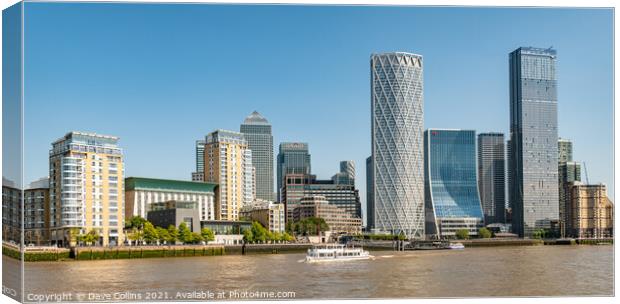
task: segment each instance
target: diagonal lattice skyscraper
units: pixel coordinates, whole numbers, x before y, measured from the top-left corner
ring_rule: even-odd
[[[371,102],[372,172],[366,173],[372,175],[373,210],[368,214],[369,219],[368,223],[374,223],[369,228],[373,231],[397,234],[403,233],[410,238],[424,238],[424,207],[423,100],[423,73],[422,56],[403,52],[376,54],[371,55]]]

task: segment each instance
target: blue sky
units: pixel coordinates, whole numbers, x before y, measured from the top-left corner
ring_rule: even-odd
[[[604,182],[613,189],[613,160],[612,9],[517,9],[511,8],[252,6],[27,3],[25,19],[25,181],[47,175],[50,143],[72,129],[119,136],[125,154],[126,176],[136,176],[189,179],[194,167],[194,142],[216,128],[237,130],[244,117],[257,109],[273,124],[275,149],[281,141],[304,141],[310,144],[313,172],[321,178],[328,178],[337,171],[339,160],[353,159],[356,163],[358,175],[357,185],[365,203],[365,159],[370,153],[370,112],[369,57],[372,52],[397,51],[413,52],[424,56],[425,127],[473,129],[479,132],[495,131],[509,133],[508,53],[521,46],[554,47],[558,52],[559,135],[574,140],[574,160],[586,162],[590,182]]]

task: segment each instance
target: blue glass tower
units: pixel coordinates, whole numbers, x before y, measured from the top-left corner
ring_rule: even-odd
[[[510,199],[512,206],[512,231],[523,237],[531,237],[534,232],[541,229],[557,229],[559,217],[558,161],[557,83],[555,66],[556,58],[556,50],[527,47],[522,47],[510,53],[510,145],[509,149]]]
[[[439,237],[444,238],[454,237],[457,230],[462,229],[467,229],[471,235],[476,235],[479,229],[483,224],[483,215],[478,191],[476,159],[476,135],[474,130],[455,130],[429,129],[424,133],[425,159],[424,171],[425,175],[425,226],[426,234],[431,238]]]

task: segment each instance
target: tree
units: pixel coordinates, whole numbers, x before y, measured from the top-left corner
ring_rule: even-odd
[[[247,242],[254,242],[254,236],[251,229],[244,229],[243,232],[243,239]]]
[[[318,235],[319,232],[324,232],[329,230],[329,226],[327,224],[324,219],[315,217],[310,217],[301,220],[297,222],[291,223],[289,226],[289,231],[296,234],[301,235]]]
[[[170,241],[170,235],[167,229],[165,229],[161,227],[157,227],[156,229],[158,237],[159,242],[163,244],[165,241],[166,243]],[[173,240],[172,243],[174,242]]]
[[[458,229],[455,233],[456,237],[459,239],[469,239],[469,231],[466,229]]]
[[[143,232],[139,230],[135,229],[132,229],[130,233],[128,235],[128,239],[133,242],[138,242],[142,240],[143,238]]]
[[[133,228],[137,229],[142,230],[144,225],[144,224],[148,221],[140,216],[133,216],[126,221],[126,223],[125,227],[129,229]]]
[[[203,228],[201,231],[201,235],[204,240],[204,241],[208,242],[209,241],[213,241],[215,240],[215,236],[213,232],[213,231],[208,228]]]
[[[266,242],[267,240],[267,236],[269,231],[262,226],[259,222],[255,221],[254,221],[251,228],[254,238],[255,241]]]
[[[143,224],[143,236],[145,241],[150,244],[155,242],[158,240],[158,236],[157,231],[153,225],[149,222],[148,221]]]
[[[282,234],[282,240],[288,242],[295,240],[293,239],[295,238],[288,233],[286,232]]]
[[[479,229],[478,234],[480,238],[491,238],[492,234],[490,230],[485,227],[483,227]]]
[[[191,238],[190,243],[195,244],[197,244],[203,241],[204,239],[200,233],[196,232],[192,232],[191,234]]]
[[[192,233],[185,222],[183,222],[179,225],[178,234],[178,239],[185,244],[187,243],[191,243],[193,239],[192,237]]]
[[[178,230],[177,229],[174,225],[170,225],[167,230],[168,230],[169,238],[167,241],[171,244],[175,244],[177,240],[180,241],[179,236]]]

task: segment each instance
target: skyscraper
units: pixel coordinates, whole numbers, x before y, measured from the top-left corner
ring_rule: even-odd
[[[205,140],[198,140],[197,139],[195,148],[196,154],[196,172],[204,172],[204,158]]]
[[[279,152],[277,158],[277,191],[278,201],[282,203],[281,190],[285,178],[287,174],[311,174],[311,158],[309,152],[308,143],[292,142],[284,142],[279,144]]]
[[[425,132],[425,165],[424,170],[426,183],[425,187],[426,211],[426,234],[430,236],[449,237],[455,236],[456,231],[460,229],[467,229],[470,234],[476,235],[479,228],[483,226],[483,214],[478,192],[476,164],[476,136],[474,130],[452,130],[430,129]]]
[[[355,185],[355,166],[353,161],[340,161],[340,171],[333,176],[332,177],[332,181],[336,184],[344,184]]]
[[[372,174],[373,170],[372,158],[370,155],[366,160],[366,230],[371,231],[375,228],[374,219],[374,195],[373,193],[374,189],[373,184],[374,178]]]
[[[371,72],[371,124],[372,172],[370,173],[373,178],[372,182],[374,202],[373,214],[369,215],[373,220],[375,230],[397,234],[403,233],[411,238],[424,238],[424,186],[423,165],[424,161],[423,144],[423,71],[422,56],[403,52],[371,54],[370,68]]]
[[[561,236],[565,236],[567,232],[567,225],[569,221],[568,209],[570,208],[569,192],[571,191],[572,183],[581,181],[581,170],[580,163],[573,161],[572,141],[566,139],[558,139],[558,173],[559,181],[558,179],[559,195],[559,209],[560,231]]]
[[[572,161],[573,159],[573,146],[571,141],[567,139],[559,138],[558,141],[558,161],[559,163]]]
[[[121,244],[123,240],[124,216],[124,198],[123,194],[124,166],[122,149],[117,146],[118,137],[101,135],[92,133],[70,132],[63,137],[52,143],[52,148],[49,155],[50,237],[53,243],[64,246],[69,246],[75,239],[75,234],[85,234],[93,230],[99,234],[98,244],[105,246],[109,244]]]
[[[505,185],[505,158],[504,133],[480,133],[478,137],[478,184],[482,206],[486,224],[497,223],[505,223],[505,194],[506,190]]]
[[[511,189],[513,231],[521,236],[531,237],[535,230],[554,228],[559,218],[558,188],[557,117],[557,83],[555,69],[556,51],[552,49],[522,47],[510,53],[510,127],[511,145],[509,158]]]
[[[274,173],[273,166],[273,144],[272,127],[267,120],[259,112],[255,111],[246,118],[240,127],[240,131],[244,136],[252,153],[252,162],[256,170],[256,198],[270,201],[274,201],[273,184],[273,177]]]
[[[252,203],[254,199],[253,179],[254,179],[252,160],[252,152],[249,148],[243,134],[237,132],[224,130],[217,130],[207,135],[204,153],[205,157],[205,168],[204,177],[206,182],[216,183],[220,186],[216,187],[215,220],[230,220],[235,221],[239,219],[239,212],[244,205]]]
[[[195,147],[196,167],[196,171],[192,173],[192,181],[203,181],[204,179],[204,151],[205,141],[203,140],[197,140],[196,143]]]

